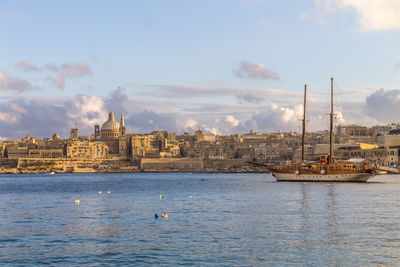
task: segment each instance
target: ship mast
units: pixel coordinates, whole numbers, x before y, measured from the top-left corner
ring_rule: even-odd
[[[304,88],[304,103],[303,107],[304,111],[303,110],[302,127],[302,154],[301,161],[304,162],[305,148],[305,136],[306,118],[306,94],[307,86],[305,83]]]
[[[333,152],[332,154],[333,134],[333,78],[331,78],[331,104],[330,121],[330,135],[329,152],[329,156],[328,163],[329,165],[332,161]]]

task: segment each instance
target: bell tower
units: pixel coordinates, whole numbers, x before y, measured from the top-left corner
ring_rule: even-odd
[[[121,116],[119,132],[119,156],[122,157],[126,157],[128,152],[127,149],[127,145],[126,130],[124,121],[124,117],[123,112],[121,112]]]
[[[121,116],[120,127],[120,134],[118,135],[123,136],[127,135],[126,134],[126,130],[124,121],[124,117],[123,112],[121,112]]]

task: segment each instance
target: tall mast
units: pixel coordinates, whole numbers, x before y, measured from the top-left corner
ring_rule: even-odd
[[[306,118],[306,94],[307,86],[305,83],[304,88],[304,102],[303,107],[304,109],[303,113],[302,126],[302,154],[301,161],[304,162],[305,146],[305,136]]]
[[[331,104],[330,121],[330,136],[329,153],[329,159],[328,163],[329,165],[332,161],[333,152],[332,154],[333,135],[333,78],[331,78]]]

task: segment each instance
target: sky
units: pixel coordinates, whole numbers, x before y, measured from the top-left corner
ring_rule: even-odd
[[[0,138],[21,138],[25,136],[50,137],[55,133],[67,138],[71,127],[78,127],[80,135],[91,135],[95,124],[103,124],[110,109],[119,117],[123,111],[128,133],[148,133],[154,130],[165,130],[180,133],[201,129],[207,133],[224,134],[258,132],[300,131],[304,84],[307,84],[307,127],[309,131],[328,129],[330,78],[334,76],[335,124],[383,125],[400,120],[400,0],[250,0],[186,1],[151,0],[143,1],[46,1],[0,0]]]

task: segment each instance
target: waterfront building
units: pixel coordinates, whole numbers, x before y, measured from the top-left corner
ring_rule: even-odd
[[[5,158],[6,156],[5,149],[6,151],[6,143],[4,143],[0,142],[0,158]]]
[[[105,144],[102,142],[94,141],[96,142],[88,141],[73,141],[67,145],[66,152],[66,156],[69,158],[83,158],[87,159],[96,158],[106,158],[108,155],[109,151],[109,147]]]
[[[132,158],[154,158],[158,157],[158,147],[154,147],[154,139],[155,139],[154,135],[150,134],[148,135],[135,135],[131,136],[131,144]]]
[[[166,131],[155,131],[150,134],[140,135],[134,135],[130,137],[130,141],[132,154],[132,158],[136,159],[139,158],[176,158],[180,157],[180,148],[179,143],[176,139],[175,133],[171,133]]]
[[[63,148],[57,149],[57,148],[55,149],[30,149],[29,148],[27,157],[34,158],[62,158],[64,155],[64,150]]]
[[[27,157],[29,153],[29,147],[26,145],[21,146],[17,144],[12,144],[6,147],[6,153],[8,158],[11,159],[16,159],[24,157]]]

